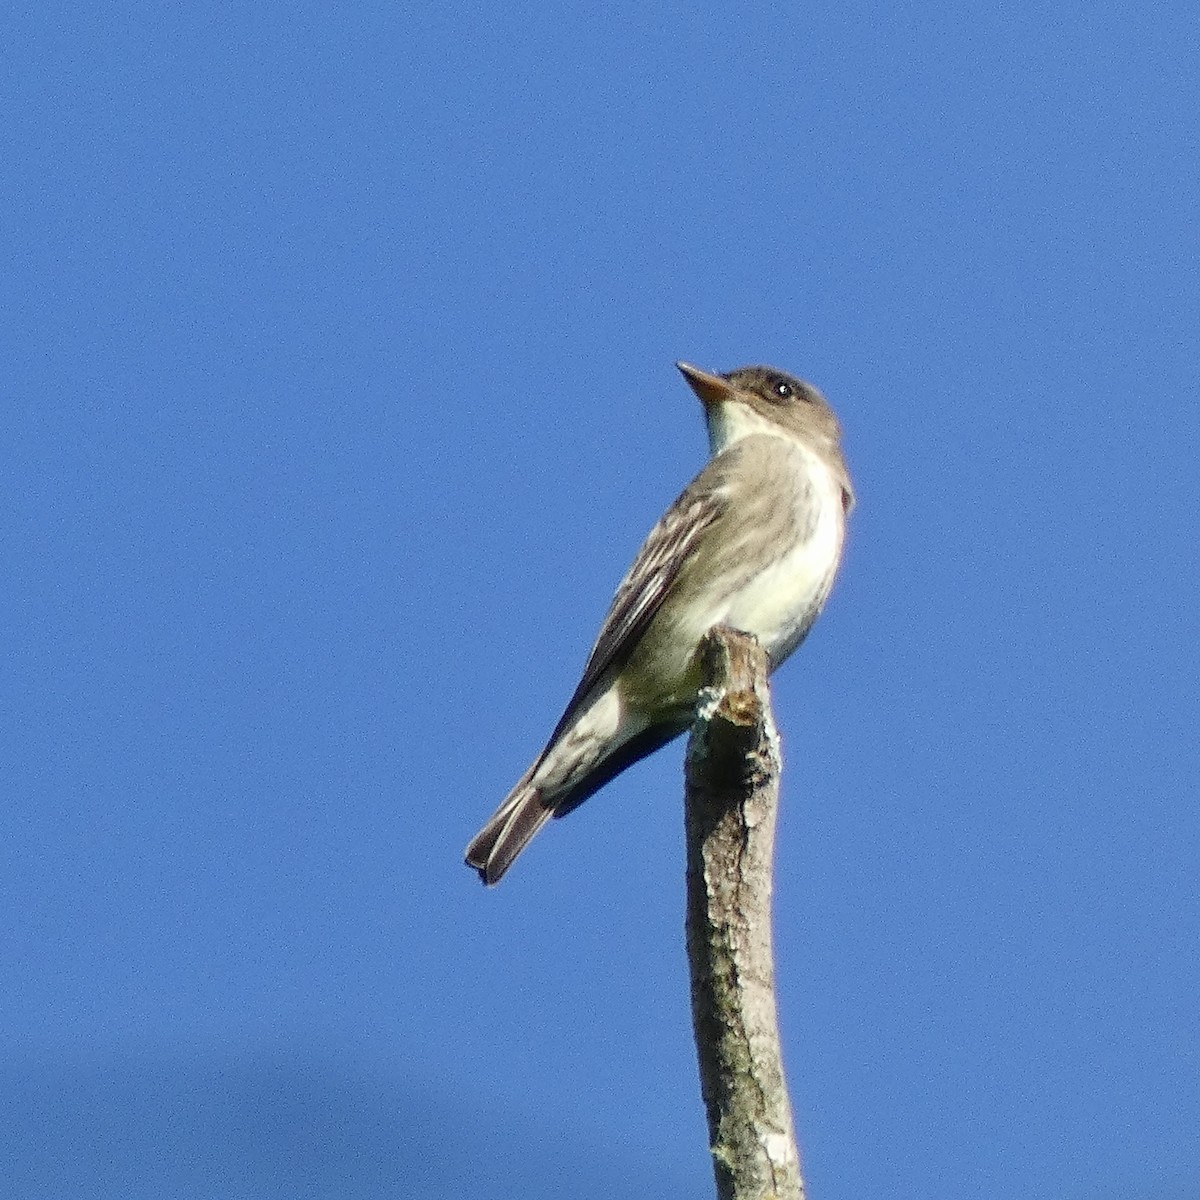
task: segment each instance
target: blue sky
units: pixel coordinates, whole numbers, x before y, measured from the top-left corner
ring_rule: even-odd
[[[944,1200],[1018,1190],[1030,1200],[1191,1197],[1200,1185],[1197,598],[1198,16],[1175,2],[1153,5],[647,6],[39,6],[8,16],[1,76],[4,553],[0,865],[0,1101],[8,1194],[30,1197],[627,1197],[711,1194],[685,987],[679,746],[668,747],[542,835],[501,887],[486,893],[458,861],[463,846],[539,748],[569,694],[613,589],[649,525],[704,461],[702,416],[671,363],[773,364],[816,382],[840,412],[859,498],[842,578],[816,632],[775,679],[786,762],[777,872],[778,999],[806,1172],[813,1200],[905,1195]]]

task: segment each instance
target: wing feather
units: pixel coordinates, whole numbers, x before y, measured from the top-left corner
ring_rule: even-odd
[[[661,608],[681,570],[699,539],[725,513],[728,502],[723,488],[712,486],[711,474],[704,472],[684,491],[651,531],[616,593],[584,669],[583,676],[547,745],[552,745],[599,682],[624,665],[648,626]]]

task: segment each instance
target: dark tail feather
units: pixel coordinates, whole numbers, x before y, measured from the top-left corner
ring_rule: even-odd
[[[651,727],[627,741],[595,765],[570,787],[546,799],[541,789],[532,786],[530,781],[549,749],[534,763],[466,849],[465,858],[467,864],[477,870],[486,885],[497,883],[548,818],[566,816],[624,769],[667,743],[687,728],[686,720]]]
[[[540,828],[553,814],[553,810],[542,803],[541,791],[528,783],[528,775],[515,788],[467,847],[465,858],[467,864],[476,869],[486,886],[497,883]]]

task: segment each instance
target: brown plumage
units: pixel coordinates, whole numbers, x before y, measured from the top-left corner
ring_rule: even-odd
[[[775,667],[803,640],[829,594],[840,556],[845,518],[853,502],[836,417],[816,388],[770,368],[752,366],[719,377],[680,363],[684,375],[705,406],[713,457],[653,528],[616,593],[576,689],[545,748],[467,848],[466,860],[488,885],[497,882],[547,819],[570,812],[620,771],[682,733],[692,721],[699,684],[696,650],[704,633],[715,624],[732,624],[760,638]]]

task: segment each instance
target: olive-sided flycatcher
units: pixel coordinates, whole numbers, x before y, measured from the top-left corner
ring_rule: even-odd
[[[804,639],[829,595],[840,560],[853,491],[841,449],[838,419],[820,392],[811,385],[768,367],[746,367],[718,376],[681,362],[677,366],[704,406],[712,457],[649,534],[615,595],[577,687],[544,749],[466,850],[466,860],[488,885],[497,882],[547,819],[567,814],[623,769],[687,730],[693,719],[700,689],[699,644],[708,630],[721,624],[756,636],[775,669]]]

